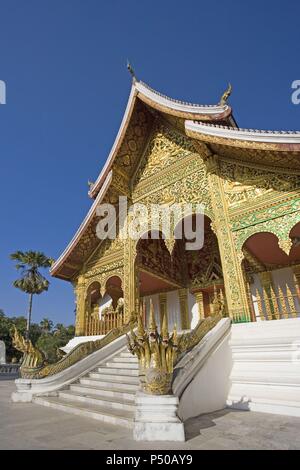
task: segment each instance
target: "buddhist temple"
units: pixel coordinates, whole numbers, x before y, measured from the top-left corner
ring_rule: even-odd
[[[218,105],[198,105],[171,99],[155,91],[134,77],[128,102],[120,128],[104,167],[90,188],[89,195],[93,201],[91,208],[74,237],[52,268],[51,275],[73,283],[75,289],[77,309],[76,320],[76,336],[103,334],[111,325],[104,327],[100,321],[101,305],[107,305],[107,299],[111,299],[115,309],[119,298],[124,299],[124,319],[129,316],[141,299],[145,299],[146,311],[151,297],[159,319],[167,310],[170,328],[175,323],[184,331],[211,313],[215,300],[221,296],[228,316],[235,322],[247,322],[299,316],[300,254],[300,133],[239,129],[225,93]],[[127,197],[129,205],[138,203],[171,205],[178,203],[202,204],[204,209],[204,244],[202,250],[185,251],[183,239],[164,240],[164,233],[158,239],[122,240],[117,234],[116,239],[99,240],[96,235],[97,205],[107,202],[117,204],[119,196]]]
[[[13,340],[16,348],[24,352],[20,379],[16,380],[17,391],[12,394],[13,401],[27,401],[130,428],[136,440],[185,440],[183,423],[186,419],[228,407],[296,416],[300,414],[300,132],[254,130],[239,128],[229,104],[230,85],[216,105],[200,105],[172,99],[156,91],[137,79],[131,67],[132,85],[125,113],[108,157],[95,182],[89,184],[90,209],[73,238],[51,268],[51,275],[74,286],[76,309],[76,336],[63,349],[66,355],[55,364],[46,364],[40,351],[15,331]],[[201,245],[190,247],[192,238],[183,229],[189,226],[195,239],[201,239]],[[127,227],[134,223],[138,236],[128,236]],[[188,207],[180,219],[173,208]],[[99,227],[107,226],[106,236],[99,237]],[[163,216],[152,208],[167,211],[167,225]],[[114,214],[114,226],[107,223],[110,211]]]

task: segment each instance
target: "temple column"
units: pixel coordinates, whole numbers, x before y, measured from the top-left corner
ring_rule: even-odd
[[[130,316],[132,312],[136,312],[138,307],[138,294],[139,288],[137,280],[136,259],[136,246],[137,242],[130,237],[125,240],[124,247],[124,312],[125,322],[129,321]]]
[[[75,332],[75,336],[81,336],[85,335],[85,303],[86,305],[85,298],[85,280],[83,276],[79,276],[78,279],[75,289],[76,301],[76,313]]]
[[[201,291],[197,291],[199,292],[195,292],[194,295],[197,303],[198,309],[198,313],[199,317],[198,320],[201,320],[205,318],[204,311],[204,305],[203,292]]]
[[[217,237],[220,251],[225,290],[229,316],[235,321],[251,321],[246,289],[241,264],[243,254],[236,249],[234,238],[230,225],[230,221],[227,202],[224,191],[223,180],[220,175],[219,160],[217,156],[210,156],[206,161],[209,182],[210,188],[210,192],[214,215],[214,220],[212,228]]]
[[[189,329],[190,327],[189,317],[188,308],[188,291],[185,287],[184,289],[179,289],[178,291],[180,307],[181,321],[181,326],[182,330]]]
[[[160,326],[161,328],[164,316],[166,316],[167,320],[167,324],[168,326],[168,322],[167,303],[167,293],[160,293],[159,296],[159,303],[160,321]]]

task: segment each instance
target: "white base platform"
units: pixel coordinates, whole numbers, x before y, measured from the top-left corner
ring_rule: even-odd
[[[231,385],[227,401],[227,406],[237,409],[243,409],[292,416],[300,416],[300,318],[232,325],[230,344],[232,352],[233,363],[230,377]]]
[[[179,402],[178,398],[172,395],[148,395],[141,392],[137,392],[135,401],[136,405],[136,410],[133,431],[133,436],[136,441],[178,441],[185,442],[184,426],[177,415],[178,404]]]

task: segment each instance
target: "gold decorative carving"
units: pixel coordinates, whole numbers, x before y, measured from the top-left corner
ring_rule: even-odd
[[[210,330],[216,326],[218,322],[222,319],[222,314],[217,316],[210,316],[204,319],[205,320],[200,320],[196,326],[191,332],[185,333],[180,336],[178,340],[178,359],[180,359],[180,354],[184,353],[190,350],[199,343],[202,339]]]
[[[291,239],[289,238],[287,239],[280,239],[278,240],[278,244],[281,250],[282,249],[288,256],[289,254],[293,244]]]
[[[299,187],[300,185],[298,176],[294,175],[282,175],[268,171],[264,171],[244,165],[222,162],[221,165],[221,171],[224,178],[224,191],[230,207],[269,193],[273,191],[290,191]]]
[[[138,325],[137,334],[131,329],[131,337],[127,336],[128,342],[128,348],[131,353],[136,355],[139,361],[139,366],[141,385],[143,390],[147,393],[157,395],[162,395],[170,393],[173,374],[173,369],[177,354],[177,332],[175,327],[172,335],[169,335],[167,324],[167,315],[163,317],[160,334],[158,333],[154,314],[153,305],[151,301],[150,306],[150,311],[149,326],[147,331],[144,330],[141,314],[138,318]]]
[[[237,252],[230,226],[228,210],[228,206],[223,185],[223,177],[219,170],[215,173],[209,173],[208,175],[210,186],[210,190],[214,215],[214,228],[217,234],[218,241],[220,252],[226,297],[229,315],[236,321],[250,321],[250,315],[247,297],[247,293],[244,279],[240,261],[237,256]]]
[[[296,305],[299,305],[295,301],[298,295],[293,293],[289,285],[285,287],[286,292],[285,295],[282,288],[280,285],[277,287],[278,295],[276,293],[274,286],[270,285],[269,282],[270,275],[267,273],[265,277],[265,281],[267,284],[263,286],[262,295],[257,289],[256,294],[256,300],[258,308],[259,316],[261,320],[270,320],[285,319],[293,317],[299,317],[300,311],[296,309]]]
[[[40,369],[45,363],[45,357],[43,353],[38,349],[32,345],[32,343],[29,339],[25,339],[18,331],[14,324],[13,328],[12,343],[15,349],[19,350],[23,353],[23,357],[22,362],[20,369],[21,375],[23,377],[31,370],[35,371]]]
[[[161,333],[158,334],[152,301],[150,304],[150,311],[149,326],[147,331],[145,331],[141,314],[138,318],[138,327],[135,333],[132,329],[130,336],[127,336],[129,351],[136,355],[139,361],[140,379],[142,388],[145,392],[150,394],[161,395],[170,393],[174,366],[181,356],[198,344],[201,340],[221,319],[223,315],[218,315],[204,319],[199,321],[195,329],[188,333],[182,334],[178,339],[176,324],[171,335],[169,334],[167,324],[167,316],[164,315],[161,328]]]
[[[177,160],[182,159],[190,155],[194,150],[193,145],[189,139],[158,122],[153,134],[153,138],[151,139],[137,174],[136,181],[141,181],[144,179],[157,174],[157,172],[171,165]]]

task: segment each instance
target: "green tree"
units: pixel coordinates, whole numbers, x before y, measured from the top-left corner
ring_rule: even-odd
[[[3,311],[4,310],[0,310],[0,339],[4,341],[6,348],[6,353],[7,359],[8,361],[8,356],[11,356],[12,348],[11,340],[10,335],[10,331],[12,327],[12,323],[10,319],[6,317]]]
[[[6,359],[9,363],[14,356],[19,360],[22,356],[22,353],[13,348],[11,334],[14,323],[19,330],[23,335],[26,330],[26,317],[11,317],[13,318],[8,317],[4,314],[3,310],[0,310],[0,339],[4,341],[6,348]]]
[[[29,334],[31,319],[33,295],[38,295],[45,291],[47,291],[49,286],[49,282],[39,271],[40,268],[48,268],[52,265],[53,261],[50,257],[49,259],[43,252],[28,251],[26,252],[18,251],[10,255],[11,260],[17,261],[16,269],[21,271],[21,277],[12,284],[17,288],[26,293],[29,294],[29,302],[26,331],[26,337],[29,338]]]
[[[53,327],[53,321],[49,320],[48,318],[44,318],[40,323],[40,326],[44,334],[50,333]]]
[[[49,333],[43,333],[39,338],[36,345],[45,355],[47,361],[51,363],[55,362],[60,359],[62,354],[58,349],[66,345],[70,339],[74,337],[75,329],[73,325],[68,326],[66,327],[62,324],[58,323],[55,327],[54,330]]]
[[[70,339],[74,337],[75,333],[75,327],[72,325],[66,326],[60,323],[57,324],[53,330],[53,322],[46,318],[41,321],[42,324],[32,323],[30,327],[30,338],[33,344],[43,351],[48,362],[55,362],[61,358],[62,353],[59,348],[66,345]],[[6,346],[6,352],[7,362],[11,361],[14,356],[19,361],[22,357],[22,353],[13,347],[11,335],[14,324],[23,337],[26,332],[27,321],[24,316],[16,317],[7,317],[0,308],[0,339],[4,341]]]

